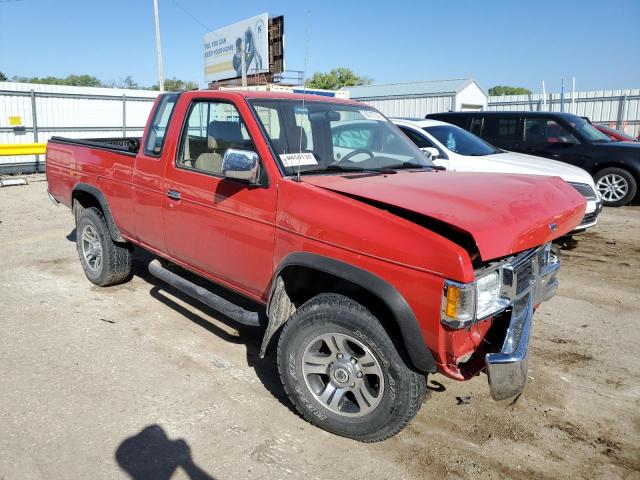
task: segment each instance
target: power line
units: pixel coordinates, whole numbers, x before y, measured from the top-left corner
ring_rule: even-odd
[[[191,13],[184,7],[175,0],[171,1],[188,16],[197,23],[201,26],[208,32],[209,32],[213,29],[210,28],[201,21],[194,15]]]

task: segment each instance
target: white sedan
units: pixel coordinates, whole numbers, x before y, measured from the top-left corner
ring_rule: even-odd
[[[501,150],[493,146],[476,136],[456,126],[436,120],[419,120],[391,119],[419,148],[431,155],[432,160],[435,164],[452,171],[510,173],[515,173],[554,176],[560,177],[574,187],[587,201],[586,215],[576,230],[583,230],[596,224],[598,216],[602,209],[602,201],[590,174],[581,168],[557,161],[534,156]]]

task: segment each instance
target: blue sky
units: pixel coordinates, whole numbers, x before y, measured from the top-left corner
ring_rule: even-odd
[[[473,77],[486,89],[497,84],[523,86],[539,92],[542,79],[546,81],[548,91],[559,91],[561,76],[569,86],[572,75],[576,77],[578,90],[640,88],[640,0],[491,1],[487,0],[359,1],[279,1],[159,0],[165,70],[165,76],[203,82],[202,37],[206,29],[183,11],[180,6],[197,16],[200,22],[213,29],[264,12],[285,15],[286,68],[303,70],[307,11],[311,9],[308,73],[346,66],[381,83],[465,77]],[[104,80],[116,80],[130,75],[141,84],[152,85],[157,79],[152,0],[0,0],[0,70],[7,75],[40,76],[88,73]]]

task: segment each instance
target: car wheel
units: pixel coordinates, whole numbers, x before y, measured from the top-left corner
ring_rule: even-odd
[[[287,394],[299,412],[312,424],[335,434],[366,442],[380,441],[395,435],[413,418],[421,406],[426,390],[426,377],[410,368],[378,320],[362,305],[344,296],[335,294],[321,294],[311,299],[298,309],[285,326],[279,339],[277,356],[280,376]]]
[[[132,262],[132,247],[127,244],[116,244],[112,239],[104,215],[98,208],[93,207],[82,210],[77,217],[76,230],[76,245],[80,260],[86,276],[91,282],[99,286],[109,286],[122,283],[130,277]]]
[[[599,171],[595,176],[596,186],[602,197],[604,205],[611,206],[624,206],[631,202],[637,193],[637,184],[636,180],[632,174],[624,169],[616,167],[610,167]]]

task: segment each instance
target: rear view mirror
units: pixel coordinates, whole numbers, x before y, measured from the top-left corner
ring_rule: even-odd
[[[251,150],[227,149],[224,154],[222,161],[222,174],[224,177],[243,181],[253,184],[258,183],[259,167],[259,157],[257,153]]]
[[[328,121],[330,122],[334,121],[338,121],[342,118],[340,112],[332,110],[326,111],[313,111],[308,114],[310,122],[324,122]]]
[[[428,158],[432,160],[439,158],[440,154],[440,152],[434,147],[423,147],[419,149],[428,156]]]

